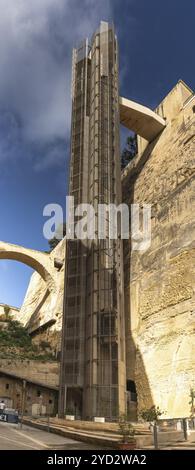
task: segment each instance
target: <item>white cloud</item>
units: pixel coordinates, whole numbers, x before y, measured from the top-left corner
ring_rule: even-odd
[[[73,47],[86,36],[90,36],[99,23],[100,19],[107,19],[111,12],[111,4],[110,0],[5,0],[0,0],[0,87],[0,112],[3,117],[9,115],[8,129],[4,135],[4,140],[9,133],[9,142],[3,142],[0,151],[0,161],[15,153],[10,151],[12,140],[14,146],[21,140],[30,145],[37,142],[48,143],[58,139],[67,139],[69,135],[71,106],[70,99],[71,65],[71,52]],[[51,153],[48,160],[52,160]]]

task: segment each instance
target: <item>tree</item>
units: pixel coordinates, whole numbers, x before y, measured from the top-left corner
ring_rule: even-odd
[[[140,414],[143,420],[147,422],[152,423],[152,422],[156,423],[160,417],[164,412],[159,409],[161,408],[154,406],[152,406],[152,407],[148,409],[142,410]]]
[[[4,311],[6,320],[10,319],[9,318],[10,311],[11,309],[9,305],[8,307],[7,303],[5,306],[4,304]]]
[[[123,150],[121,158],[121,169],[124,169],[128,164],[136,155],[138,150],[137,139],[137,135],[135,134],[133,135],[128,137],[127,139],[125,148]]]
[[[59,243],[61,241],[57,235],[58,235],[58,232],[61,227],[58,227],[57,231],[56,232],[56,233],[52,239],[48,241],[48,243],[50,247],[50,251],[52,251]],[[63,238],[66,234],[66,223],[64,223],[63,226]]]
[[[122,436],[122,442],[125,443],[129,441],[134,437],[135,433],[135,431],[131,423],[129,422],[128,421],[128,417],[124,414],[119,416],[119,429],[120,433]]]
[[[154,445],[155,449],[158,449],[158,431],[157,424],[158,420],[163,413],[158,406],[153,405],[152,407],[144,410],[142,410],[140,414],[143,420],[150,423],[151,426],[152,424],[153,429],[153,433]]]
[[[191,416],[194,417],[195,409],[195,391],[192,387],[190,390],[190,400],[189,404],[191,405]]]
[[[31,337],[23,326],[23,325],[18,322],[18,321],[9,319],[7,329],[0,332],[0,340],[1,346],[30,348],[32,343]]]

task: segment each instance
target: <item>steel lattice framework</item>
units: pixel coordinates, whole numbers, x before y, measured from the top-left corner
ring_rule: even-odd
[[[88,40],[84,41],[79,48],[73,51],[72,110],[70,181],[69,195],[74,196],[75,205],[82,203],[91,203],[95,211],[95,238],[91,240],[67,240],[67,248],[65,278],[65,291],[60,384],[59,415],[63,416],[66,408],[78,416],[91,419],[96,416],[104,416],[112,420],[121,412],[125,411],[126,370],[125,363],[125,332],[123,288],[123,265],[122,242],[120,238],[113,240],[109,238],[109,217],[105,217],[105,239],[98,239],[98,227],[99,221],[98,208],[99,204],[121,204],[121,184],[119,134],[118,50],[117,40],[112,26],[102,21],[100,27],[95,33],[89,46]]]

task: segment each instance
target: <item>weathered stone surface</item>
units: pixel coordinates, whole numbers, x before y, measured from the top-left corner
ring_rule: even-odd
[[[192,206],[194,196],[195,152],[195,136],[193,107],[195,103],[188,88],[180,81],[157,109],[167,120],[167,127],[154,143],[146,146],[145,150],[123,173],[123,199],[129,203],[152,204],[152,239],[150,248],[146,251],[132,251],[129,242],[124,243],[125,271],[125,283],[127,330],[127,348],[128,378],[135,381],[137,388],[139,410],[155,404],[165,411],[166,417],[181,417],[190,415],[189,397],[190,387],[195,388],[195,298],[194,294],[195,234],[194,212]],[[140,148],[144,149],[145,143],[140,142]]]
[[[59,351],[60,347],[62,323],[63,300],[64,282],[64,268],[65,246],[65,240],[62,240],[52,252],[51,251],[50,257],[52,264],[57,259],[62,262],[62,268],[58,271],[56,271],[57,287],[56,292],[49,292],[46,284],[37,272],[33,273],[25,298],[18,317],[19,320],[23,325],[28,327],[29,332],[36,333],[33,341],[38,342],[47,340],[51,345],[52,349],[57,352]]]
[[[18,317],[19,311],[20,309],[16,307],[11,306],[6,304],[0,304],[0,318],[8,316],[13,319],[17,319]]]
[[[40,383],[50,386],[59,387],[59,363],[57,362],[42,361],[32,360],[20,360],[16,358],[15,360],[3,359],[0,358],[0,370],[8,373],[15,374],[18,376],[27,380],[31,380]]]
[[[45,412],[51,415],[56,414],[57,410],[57,403],[59,379],[59,363],[55,362],[31,360],[19,360],[16,356],[16,359],[0,359],[0,399],[3,399],[7,406],[16,409],[21,413],[27,414],[28,416],[32,414],[35,407],[37,414]],[[26,381],[24,393],[24,380]]]

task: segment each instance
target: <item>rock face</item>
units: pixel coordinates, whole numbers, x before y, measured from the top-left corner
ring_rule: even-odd
[[[195,158],[195,128],[194,124],[195,99],[188,87],[181,80],[160,105],[157,111],[167,120],[167,127],[154,143],[147,145],[142,139],[139,143],[140,152],[138,156],[123,173],[123,199],[129,204],[150,204],[152,212],[151,233],[151,246],[145,251],[135,251],[131,242],[125,241],[124,245],[126,314],[127,326],[127,378],[135,382],[138,395],[138,410],[143,409],[155,404],[165,411],[164,417],[176,417],[189,416],[190,412],[189,400],[190,388],[195,388],[195,298],[194,294],[195,238],[194,209],[193,211]]]
[[[50,386],[59,387],[59,363],[55,362],[31,360],[25,360],[27,361],[17,359],[13,360],[5,359],[0,358],[0,371],[7,373],[14,374],[27,380],[30,380]]]
[[[63,302],[64,280],[64,268],[65,246],[65,240],[63,239],[51,253],[50,256],[53,264],[60,263],[61,267],[57,272],[57,292],[52,292],[48,291],[46,283],[44,281],[37,272],[34,272],[31,278],[29,286],[22,306],[18,318],[21,323],[28,328],[28,330],[33,336],[35,344],[37,342],[45,341],[49,342],[53,350],[57,354],[60,349],[61,337]]]
[[[4,304],[0,304],[0,320],[2,316],[5,317],[7,315],[11,318],[15,320],[19,319],[18,318],[19,312],[20,309],[16,307],[11,306]]]

